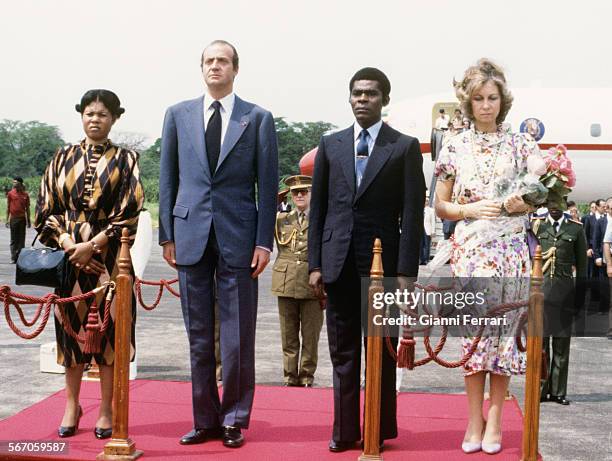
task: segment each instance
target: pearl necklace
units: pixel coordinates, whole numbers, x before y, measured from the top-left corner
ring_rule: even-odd
[[[493,154],[493,164],[487,178],[483,174],[481,169],[480,162],[473,156],[476,172],[479,178],[485,186],[489,185],[492,179],[495,172],[496,163],[503,144],[503,140],[499,140]],[[472,145],[474,150],[477,144],[480,149],[480,153],[484,155],[484,150],[482,145],[476,143],[476,133],[472,131]],[[485,163],[484,161],[481,163]]]

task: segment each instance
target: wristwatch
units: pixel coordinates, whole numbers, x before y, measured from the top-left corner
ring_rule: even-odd
[[[90,240],[89,242],[91,245],[95,253],[101,253],[101,250],[99,246],[94,240]]]

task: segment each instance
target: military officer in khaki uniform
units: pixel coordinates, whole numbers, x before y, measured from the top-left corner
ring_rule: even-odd
[[[309,285],[307,236],[308,232],[308,215],[312,180],[310,176],[298,175],[285,178],[284,183],[289,189],[295,208],[290,212],[278,212],[275,233],[278,255],[273,267],[271,293],[278,296],[278,300],[283,354],[284,382],[286,386],[312,386],[318,358],[318,343],[323,321],[323,311],[319,302]],[[300,348],[300,331],[302,342]]]
[[[582,281],[586,278],[587,265],[585,232],[580,221],[571,219],[561,211],[559,205],[549,203],[547,216],[534,218],[532,228],[542,247],[544,268],[544,347],[549,366],[548,379],[542,381],[541,392],[541,401],[551,401],[564,405],[569,405],[570,401],[566,399],[570,345],[573,316],[580,307],[582,290],[576,291],[576,281]],[[552,358],[550,352],[550,340],[552,336]]]

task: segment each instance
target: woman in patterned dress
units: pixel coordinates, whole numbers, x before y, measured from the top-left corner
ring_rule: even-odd
[[[529,290],[530,262],[524,224],[526,215],[530,208],[516,191],[521,178],[527,171],[527,158],[532,155],[539,156],[538,144],[528,135],[511,133],[502,123],[512,104],[512,99],[502,70],[489,60],[481,59],[476,65],[467,69],[462,80],[454,83],[463,111],[473,123],[471,128],[448,139],[441,151],[435,170],[438,181],[436,188],[436,211],[439,217],[459,221],[455,233],[451,261],[451,269],[454,277],[468,278],[478,283],[486,277],[487,299],[490,307],[501,303],[527,299]],[[511,375],[524,374],[526,366],[525,353],[518,350],[516,340],[520,311],[506,313],[506,326],[489,328],[464,370],[469,407],[469,420],[461,449],[468,453],[482,450],[492,454],[500,451],[502,434],[501,421],[503,404]],[[490,405],[487,418],[483,418],[483,405],[486,374],[490,375]],[[462,342],[464,354],[470,348],[473,337],[467,335]],[[501,189],[515,191],[503,198],[499,197]]]
[[[118,255],[122,228],[127,227],[134,235],[144,198],[138,167],[138,154],[134,151],[116,146],[108,138],[112,126],[124,111],[117,96],[109,90],[90,90],[84,94],[76,109],[81,115],[85,139],[79,143],[58,149],[44,174],[36,207],[35,225],[41,241],[46,245],[64,248],[72,266],[67,287],[56,291],[59,296],[68,297],[87,292],[118,276]],[[101,341],[101,354],[84,353],[84,346],[66,332],[62,322],[69,322],[74,332],[84,337],[89,306],[95,301],[99,308],[99,317],[104,318],[104,301],[107,293],[103,291],[93,298],[65,305],[55,312],[55,323],[57,346],[57,362],[65,367],[66,392],[67,400],[64,415],[57,433],[61,437],[69,437],[76,433],[82,410],[79,403],[80,384],[84,368],[94,358],[100,369],[101,403],[94,433],[97,438],[111,437],[114,346],[114,327],[115,299],[111,305],[111,322]],[[135,307],[133,307],[132,338],[131,356],[134,356]]]

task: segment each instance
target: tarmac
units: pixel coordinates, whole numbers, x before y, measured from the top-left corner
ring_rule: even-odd
[[[612,459],[612,341],[604,338],[573,338],[571,347],[568,395],[572,405],[564,406],[554,403],[542,403],[541,408],[539,448],[544,460],[598,461]],[[62,388],[64,384],[63,374],[40,373],[40,345],[55,341],[53,322],[52,318],[40,336],[32,340],[21,339],[11,332],[3,315],[0,319],[0,419],[4,419],[37,402]],[[139,307],[137,325],[137,351],[138,379],[190,381],[188,346],[179,301],[166,292],[159,306],[150,313]],[[270,294],[271,264],[260,277],[256,346],[256,380],[257,384],[282,385],[282,358],[276,297]],[[411,371],[402,371],[400,392],[460,393],[464,391],[462,372],[458,369],[446,369],[434,364],[429,364]],[[15,265],[10,264],[9,247],[9,230],[1,226],[0,231],[0,285],[9,284],[15,291],[41,296],[51,290],[39,287],[15,287],[14,282]],[[315,378],[315,386],[331,387],[332,378],[325,325],[319,342],[319,363]],[[160,247],[155,244],[144,278],[148,280],[170,279],[175,277],[175,272],[162,260]],[[449,338],[442,357],[448,360],[458,360],[460,356],[460,344],[458,338]],[[517,397],[522,408],[524,399],[524,377],[514,377],[510,384],[510,392]],[[145,302],[154,300],[155,289],[144,287]],[[425,355],[419,339],[417,359]],[[26,241],[31,242],[34,235],[30,228]],[[27,317],[31,317],[34,308],[27,308]],[[601,318],[601,324],[607,324],[607,318]],[[12,318],[18,319],[13,309]],[[58,413],[57,419],[58,425],[61,417]]]

